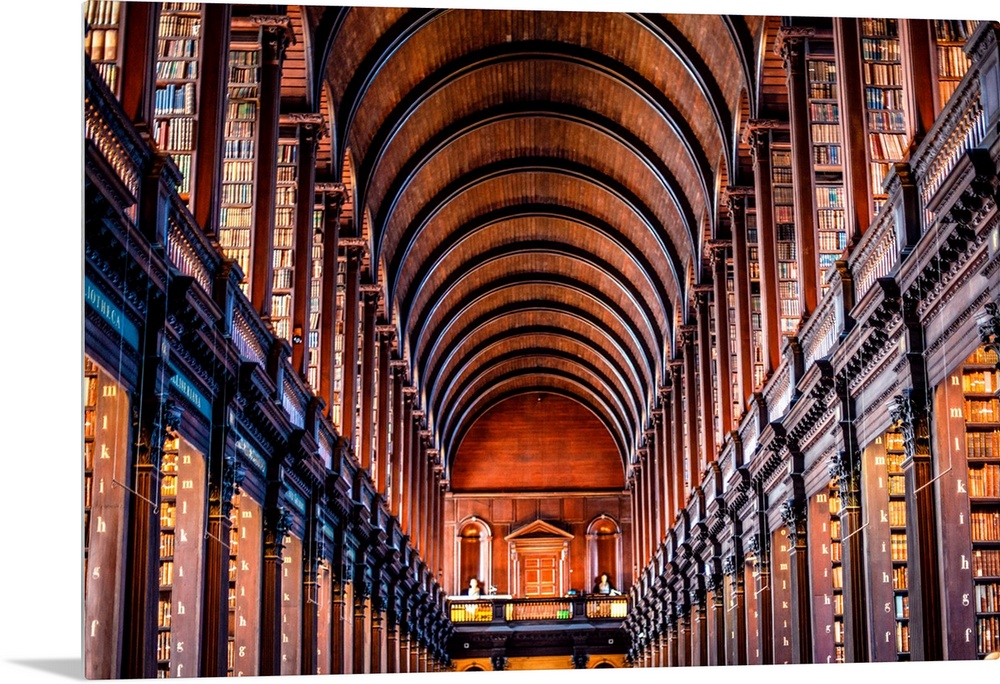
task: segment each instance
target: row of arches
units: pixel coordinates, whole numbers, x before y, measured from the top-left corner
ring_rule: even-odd
[[[573,535],[543,521],[536,521],[520,527],[500,540],[494,538],[493,526],[481,517],[472,516],[461,521],[456,526],[454,565],[451,585],[454,594],[467,594],[470,581],[475,579],[483,594],[496,593],[528,598],[566,594],[569,590],[595,591],[604,574],[613,587],[621,587],[623,582],[622,531],[618,521],[605,513],[594,518],[586,527],[584,563],[582,568],[570,567],[569,549],[576,541]],[[543,576],[532,577],[532,573],[545,574],[537,566],[548,558],[552,558],[554,574],[550,581]]]

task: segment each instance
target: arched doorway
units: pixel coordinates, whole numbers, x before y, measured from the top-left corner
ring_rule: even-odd
[[[621,568],[621,532],[618,523],[610,516],[602,514],[593,520],[588,527],[587,531],[588,551],[588,568],[587,586],[588,590],[594,586],[602,573],[606,573],[616,588],[620,589],[622,585]]]
[[[492,570],[491,557],[492,533],[488,523],[474,516],[458,525],[458,533],[456,539],[454,594],[464,594],[471,578],[477,578],[484,594],[488,591],[492,583]]]

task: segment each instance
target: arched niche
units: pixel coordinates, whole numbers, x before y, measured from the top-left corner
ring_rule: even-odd
[[[492,583],[492,531],[487,522],[475,516],[463,520],[456,526],[457,532],[455,543],[455,594],[462,594],[467,591],[470,578],[478,579],[483,594],[487,593]]]
[[[617,590],[621,590],[622,584],[622,540],[621,529],[616,520],[605,514],[597,516],[587,527],[587,590],[592,589],[602,574],[606,572]]]

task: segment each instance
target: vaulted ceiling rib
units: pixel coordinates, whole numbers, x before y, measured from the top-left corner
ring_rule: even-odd
[[[412,377],[419,380],[421,402],[437,444],[450,459],[475,420],[503,399],[536,390],[559,394],[586,405],[606,425],[626,464],[643,439],[690,282],[689,273],[700,273],[703,240],[715,232],[705,208],[716,202],[718,182],[734,164],[742,99],[753,109],[754,94],[744,92],[758,54],[759,18],[498,11],[334,8],[308,11],[326,64],[328,96],[335,114],[334,162],[349,150],[354,163],[355,203],[371,215],[373,280],[385,283],[389,316],[398,322]]]

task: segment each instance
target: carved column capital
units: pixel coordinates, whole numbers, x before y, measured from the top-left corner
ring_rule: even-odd
[[[986,350],[994,353],[998,355],[997,369],[1000,370],[1000,305],[994,301],[989,301],[984,306],[984,314],[977,319],[979,336]]]
[[[803,27],[783,26],[778,29],[773,49],[774,53],[783,58],[783,65],[786,71],[797,68],[801,69],[804,63],[805,45],[807,39],[815,35],[815,29],[811,27]]]
[[[284,546],[284,539],[291,528],[293,517],[291,512],[283,506],[278,506],[265,515],[264,537],[265,554],[279,556],[283,553]]]
[[[683,347],[689,348],[694,346],[696,339],[697,327],[693,325],[683,325],[678,327],[677,331],[680,344]]]
[[[789,543],[794,549],[800,542],[804,547],[807,532],[806,527],[806,509],[804,504],[793,499],[788,499],[782,504],[779,512],[781,520],[787,526]]]
[[[860,507],[860,493],[861,461],[860,454],[855,452],[841,451],[831,457],[829,465],[830,476],[837,481],[843,508]]]
[[[254,15],[249,18],[253,23],[261,27],[262,64],[281,64],[286,56],[287,49],[294,40],[294,33],[289,16],[280,15]]]
[[[706,243],[706,249],[709,261],[713,267],[725,262],[728,257],[728,252],[731,247],[731,242],[726,240],[711,240]]]
[[[246,477],[246,467],[231,454],[226,454],[222,460],[222,470],[220,482],[214,482],[210,485],[209,500],[210,515],[220,515],[225,518],[230,516],[233,506],[232,500],[236,494],[240,493],[240,486]]]

